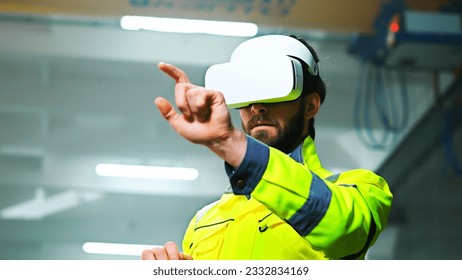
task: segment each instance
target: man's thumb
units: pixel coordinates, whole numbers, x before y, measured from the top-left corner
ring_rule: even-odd
[[[157,97],[154,102],[162,116],[168,121],[172,120],[175,116],[178,116],[177,112],[175,110],[168,100],[165,100],[167,99],[161,97]]]

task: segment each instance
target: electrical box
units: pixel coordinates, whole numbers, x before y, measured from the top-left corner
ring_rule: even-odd
[[[441,69],[453,69],[462,65],[462,15],[453,13],[407,11],[403,11],[392,16],[389,22],[385,40],[386,45],[385,49],[384,64],[392,66],[408,66],[420,68]]]

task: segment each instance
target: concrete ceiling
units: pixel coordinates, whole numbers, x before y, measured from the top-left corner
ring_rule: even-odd
[[[332,32],[356,32],[369,33],[374,31],[374,22],[378,13],[384,4],[398,1],[368,0],[346,1],[326,0],[318,1],[276,0],[253,0],[249,1],[233,0],[222,0],[218,1],[204,0],[110,0],[102,1],[80,0],[68,0],[64,2],[59,0],[2,0],[1,12],[13,14],[20,14],[82,16],[90,18],[115,17],[126,15],[139,15],[199,19],[253,22],[263,26],[287,30],[302,29],[318,30]],[[449,0],[405,0],[405,5],[414,10],[431,11],[437,10],[448,4]]]

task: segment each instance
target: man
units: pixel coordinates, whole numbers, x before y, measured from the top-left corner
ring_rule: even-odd
[[[164,246],[143,251],[142,259],[364,259],[367,252],[387,223],[392,200],[392,195],[385,180],[368,170],[355,170],[334,174],[322,167],[315,149],[314,119],[325,96],[325,86],[320,77],[317,64],[319,60],[312,47],[302,40],[292,36],[270,35],[250,39],[235,50],[230,63],[210,68],[209,79],[218,80],[216,84],[207,80],[205,89],[191,84],[183,71],[169,64],[159,63],[159,68],[176,81],[175,96],[178,113],[168,101],[161,97],[156,98],[155,103],[162,116],[166,119],[177,133],[193,143],[204,145],[225,161],[225,168],[230,180],[230,186],[218,201],[199,210],[191,221],[184,237],[182,253],[174,242],[167,242]],[[243,130],[234,127],[231,121],[228,106],[239,108]],[[281,83],[285,76],[292,86],[289,93],[274,89]],[[243,70],[242,80],[226,84],[226,80],[240,75]],[[267,79],[276,72],[282,79]],[[260,83],[251,91],[252,83]],[[251,76],[250,81],[245,81],[247,76]],[[265,88],[264,81],[271,86]],[[264,77],[258,77],[259,70]]]

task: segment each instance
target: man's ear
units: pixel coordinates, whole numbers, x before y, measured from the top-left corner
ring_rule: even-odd
[[[308,94],[305,98],[305,118],[308,119],[313,118],[317,113],[318,112],[321,105],[321,99],[319,94],[315,92]]]

